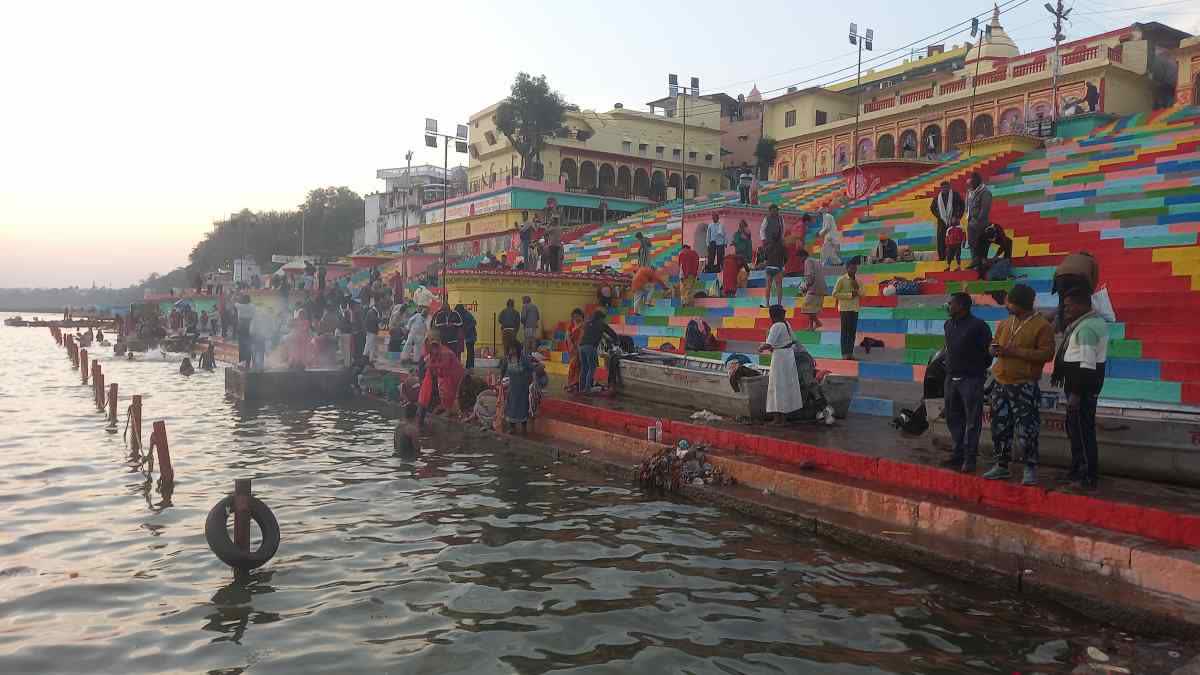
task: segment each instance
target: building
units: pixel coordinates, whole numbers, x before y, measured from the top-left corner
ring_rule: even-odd
[[[356,240],[356,248],[371,246],[391,250],[397,250],[418,243],[418,227],[423,221],[423,205],[430,202],[440,202],[447,191],[453,196],[466,191],[466,167],[452,167],[448,174],[442,167],[427,164],[409,167],[377,169],[377,178],[385,181],[384,191],[366,195],[364,228],[361,242]]]
[[[653,113],[661,109],[666,117],[674,117],[678,114],[686,113],[688,118],[714,118],[721,131],[721,165],[726,179],[721,188],[731,188],[735,185],[740,167],[757,165],[755,153],[758,142],[762,136],[763,98],[755,85],[748,95],[740,95],[735,99],[724,93],[697,96],[673,95],[647,103]]]
[[[956,150],[972,139],[1024,132],[1027,124],[1054,118],[1052,73],[1053,48],[1022,54],[1000,24],[997,8],[981,42],[954,47],[930,46],[923,56],[889,69],[863,72],[861,80],[791,91],[765,102],[764,135],[777,140],[777,158],[770,174],[772,178],[807,178],[837,172],[858,160],[926,156]],[[1174,98],[1176,71],[1173,51],[1188,34],[1157,23],[1135,23],[1129,27],[1061,44],[1057,93],[1059,117],[1091,112],[1130,114],[1169,104]]]
[[[719,115],[689,116],[684,125],[683,118],[629,110],[617,103],[612,110],[604,113],[573,109],[565,114],[563,134],[548,139],[541,153],[545,181],[560,183],[567,192],[645,201],[660,201],[679,193],[681,184],[694,196],[721,190],[721,131]],[[470,139],[469,188],[473,192],[496,188],[520,174],[522,159],[503,134],[496,129],[494,117],[498,102],[470,116]]]

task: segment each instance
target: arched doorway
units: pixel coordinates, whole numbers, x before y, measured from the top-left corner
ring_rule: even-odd
[[[879,139],[877,147],[877,154],[880,159],[890,159],[895,157],[895,142],[894,137],[890,134],[884,134]]]
[[[584,160],[580,166],[579,179],[579,187],[588,190],[595,188],[597,184],[597,173],[595,165],[590,161]]]
[[[698,188],[698,177],[693,174],[687,176],[685,183],[686,190],[688,191],[691,196],[695,197],[699,195]]]
[[[650,195],[653,200],[661,201],[665,199],[665,195],[666,179],[663,170],[655,170],[651,180],[651,186]]]
[[[850,162],[849,150],[846,144],[840,144],[835,148],[834,155],[834,166],[835,170],[840,170],[846,166]]]
[[[1194,80],[1193,85],[1193,90],[1192,105],[1200,106],[1200,74],[1197,74]]]
[[[568,189],[577,187],[578,183],[578,171],[577,166],[574,160],[570,158],[562,158],[560,166],[560,175],[565,182],[565,185]]]
[[[790,172],[790,166],[786,162],[779,165],[777,180],[785,180],[789,178]]]
[[[948,125],[947,134],[947,150],[950,151],[956,150],[959,146],[967,140],[967,131],[965,121],[958,119],[953,121]]]
[[[870,160],[874,158],[874,144],[871,138],[861,138],[858,143],[857,161],[861,162]]]
[[[616,184],[618,192],[623,196],[630,195],[632,188],[632,175],[628,166],[622,166],[618,168]]]
[[[936,125],[928,125],[923,132],[921,148],[923,154],[928,158],[932,158],[942,152],[942,132],[940,126]]]
[[[994,123],[991,114],[982,114],[976,117],[972,125],[972,140],[991,138],[994,134]]]
[[[671,173],[668,178],[667,183],[668,187],[674,188],[676,198],[680,198],[681,179],[679,174],[675,173]]]
[[[1000,117],[999,129],[1001,134],[1013,134],[1020,133],[1023,126],[1023,122],[1020,109],[1016,108],[1009,108],[1002,113]]]
[[[633,181],[633,192],[635,196],[646,197],[650,197],[650,182],[648,173],[643,168],[639,168],[634,172]]]
[[[599,167],[598,182],[598,187],[603,194],[608,194],[612,192],[615,186],[615,171],[612,165],[605,163]]]
[[[900,136],[900,149],[901,157],[910,158],[915,158],[917,155],[917,142],[916,131],[909,129],[902,132]]]

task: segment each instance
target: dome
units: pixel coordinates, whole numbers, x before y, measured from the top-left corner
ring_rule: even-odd
[[[762,102],[762,96],[755,84],[752,88],[747,97],[746,100],[750,102]]]
[[[990,35],[984,37],[981,48],[977,42],[968,55],[967,62],[983,59],[988,60],[1013,58],[1019,56],[1020,52],[1014,41],[1005,32],[999,21],[999,8],[994,5],[993,17],[989,25]]]

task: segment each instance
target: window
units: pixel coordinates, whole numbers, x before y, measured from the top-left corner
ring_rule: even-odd
[[[749,136],[747,135],[741,135],[736,138],[740,142],[748,142],[749,140]]]
[[[639,150],[639,154],[644,155],[646,154],[648,146],[646,143],[639,143],[638,150]]]
[[[679,159],[683,156],[682,155],[681,149],[677,148],[674,148],[672,152],[672,158],[675,159]]]
[[[689,151],[689,159],[693,160],[697,159],[697,152],[695,151]]]
[[[484,135],[489,145],[496,145],[496,138],[495,134],[491,131],[486,131]]]
[[[622,151],[628,153],[632,151],[632,145],[631,141],[622,141]]]
[[[828,119],[827,111],[817,110],[815,112],[815,125],[820,126],[826,124]]]
[[[709,162],[713,161],[713,154],[709,153],[708,152],[705,156],[705,161]]]
[[[660,145],[661,146],[656,146],[656,153],[657,157],[662,158],[664,154],[665,147]]]
[[[785,112],[784,127],[794,127],[796,124],[796,110],[790,110]]]

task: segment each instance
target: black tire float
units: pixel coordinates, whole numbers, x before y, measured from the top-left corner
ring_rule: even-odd
[[[247,571],[260,567],[270,561],[277,552],[280,542],[280,529],[277,519],[269,507],[255,496],[248,497],[250,505],[250,516],[260,529],[263,541],[257,550],[245,551],[238,547],[229,536],[228,527],[228,520],[232,511],[234,496],[230,495],[222,499],[210,511],[205,522],[205,538],[212,552],[225,564],[238,570]]]

